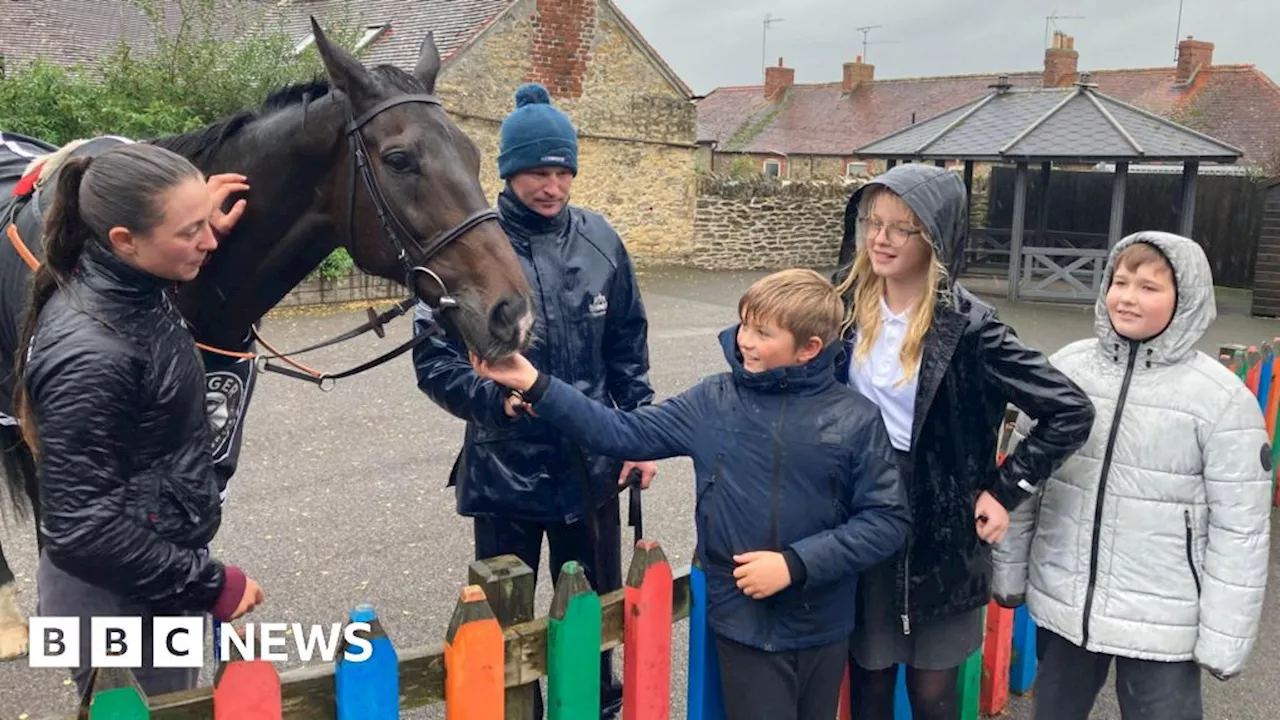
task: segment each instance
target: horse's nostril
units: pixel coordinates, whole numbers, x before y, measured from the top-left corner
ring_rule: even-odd
[[[490,325],[492,330],[507,330],[515,328],[526,311],[526,304],[523,298],[519,296],[504,296],[495,303],[491,310],[490,317]]]

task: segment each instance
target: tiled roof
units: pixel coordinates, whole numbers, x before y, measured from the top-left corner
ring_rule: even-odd
[[[698,142],[715,141],[719,151],[762,153],[853,155],[853,150],[904,127],[967,104],[989,92],[997,78],[996,74],[878,80],[860,85],[851,93],[843,93],[840,83],[795,85],[776,103],[766,102],[762,86],[719,88],[698,103]],[[1224,65],[1201,70],[1187,87],[1176,84],[1173,68],[1092,71],[1091,76],[1100,93],[1192,128],[1244,151],[1243,164],[1265,164],[1280,148],[1280,87],[1251,65]],[[1014,73],[1007,76],[1013,87],[1041,87],[1041,72]]]
[[[925,160],[960,158],[994,161],[1020,159],[1038,160],[1053,159],[1092,162],[1111,160],[1140,161],[1212,160],[1233,162],[1241,152],[1204,135],[1101,94],[1091,87],[1078,86],[1070,88],[1029,88],[990,92],[979,100],[911,126],[856,150],[862,157],[917,157]]]
[[[291,0],[278,8],[288,26],[295,30],[299,40],[310,34],[310,17],[314,16],[323,29],[334,23],[349,24],[359,28],[390,23],[392,28],[359,56],[366,64],[391,64],[407,70],[412,69],[417,60],[421,43],[429,31],[435,31],[434,39],[443,60],[447,61],[453,53],[483,29],[516,0],[357,0]]]

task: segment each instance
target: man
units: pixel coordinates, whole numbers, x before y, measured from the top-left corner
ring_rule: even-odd
[[[536,319],[533,344],[525,354],[538,369],[566,380],[599,403],[628,410],[650,403],[654,395],[648,379],[647,320],[628,253],[616,232],[602,216],[569,204],[570,189],[577,173],[577,137],[569,118],[551,105],[546,89],[530,83],[516,92],[516,109],[503,121],[498,166],[505,185],[498,198],[499,215],[534,292]],[[621,588],[620,522],[616,488],[635,468],[641,472],[641,487],[649,487],[657,465],[603,457],[574,446],[557,429],[524,411],[517,396],[474,373],[465,347],[437,336],[415,348],[414,362],[419,388],[449,413],[467,421],[464,445],[449,482],[456,487],[458,513],[473,518],[476,559],[514,553],[537,573],[544,534],[550,543],[550,575],[554,584],[565,561],[577,560],[596,591],[602,594]],[[601,717],[615,718],[621,707],[621,687],[612,672],[611,653],[601,656]],[[429,329],[434,321],[431,311],[420,303],[415,318],[415,334]],[[543,717],[540,692],[535,717]]]

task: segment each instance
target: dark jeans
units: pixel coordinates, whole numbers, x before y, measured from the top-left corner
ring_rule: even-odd
[[[535,581],[538,576],[543,535],[549,542],[550,577],[554,586],[564,562],[575,560],[581,565],[593,589],[601,595],[621,588],[621,532],[619,505],[616,501],[608,503],[596,513],[600,561],[603,567],[597,572],[595,557],[597,551],[590,546],[585,522],[579,521],[571,524],[510,520],[488,517],[474,518],[474,535],[477,560],[505,554],[514,554],[533,570]],[[622,704],[622,685],[613,672],[612,651],[601,654],[601,718],[613,719],[620,713]],[[544,713],[540,684],[535,701],[535,720],[542,720]]]
[[[1087,720],[1100,690],[1105,683],[1113,660],[1116,666],[1116,688],[1122,719],[1127,720],[1202,720],[1201,671],[1195,662],[1161,662],[1132,659],[1087,651],[1051,631],[1037,629],[1038,668],[1034,693],[1034,720]]]
[[[754,720],[761,717],[770,720],[831,720],[837,716],[840,687],[848,657],[848,640],[809,649],[785,652],[768,652],[716,636],[726,720]]]

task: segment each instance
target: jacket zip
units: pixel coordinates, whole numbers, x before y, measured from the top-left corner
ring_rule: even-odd
[[[788,396],[784,393],[782,396],[778,422],[775,430],[771,490],[770,549],[781,553],[779,538],[780,472],[784,445],[782,441],[782,436],[785,425],[786,409]],[[767,630],[766,634],[765,651],[772,651],[773,645],[773,612],[766,612],[766,619]]]
[[[1196,588],[1198,598],[1202,591],[1200,579],[1194,563],[1192,518],[1190,510],[1184,509],[1184,513],[1186,533],[1186,550],[1188,563]]]
[[[910,608],[909,604],[910,594],[910,564],[911,542],[908,540],[903,563],[904,573],[903,610],[901,618],[904,635],[909,636],[911,632],[910,619]]]
[[[1122,413],[1134,370],[1139,349],[1139,343],[1130,342],[1129,355],[1121,388],[1113,416],[1101,470],[1094,515],[1088,584],[1083,616],[1083,637],[1081,647],[1087,649],[1089,636],[1089,623],[1096,585],[1097,569],[1101,530],[1101,519],[1105,497],[1105,490]]]

